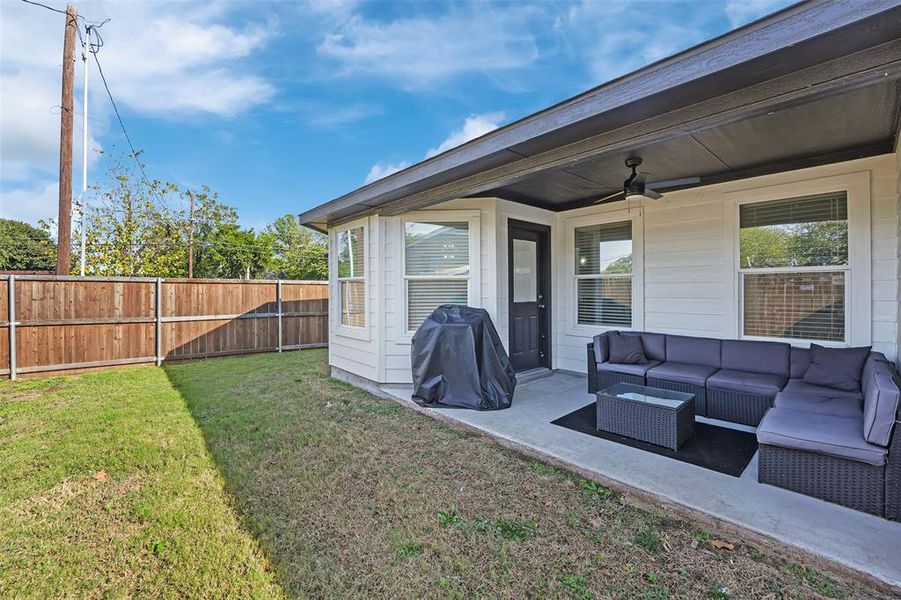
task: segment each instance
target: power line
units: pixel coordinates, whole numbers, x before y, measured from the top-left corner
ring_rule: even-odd
[[[66,15],[67,13],[66,11],[62,10],[31,0],[21,0],[28,4],[44,8],[54,12]]]
[[[90,51],[93,57],[106,92],[113,108],[124,137],[131,151],[131,154],[140,171],[145,184],[158,201],[163,204],[162,200],[153,188],[144,168],[143,164],[138,157],[138,153],[133,144],[125,126],[124,121],[109,87],[108,83],[98,57],[98,52],[103,45],[103,41],[97,29],[107,22],[108,20],[96,25],[90,25],[92,34],[96,36],[99,41],[95,44],[91,44]]]

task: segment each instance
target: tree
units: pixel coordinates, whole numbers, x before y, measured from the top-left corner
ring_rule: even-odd
[[[268,275],[272,259],[273,250],[270,236],[263,234],[257,234],[251,229],[243,229],[235,223],[220,223],[208,230],[202,237],[196,252],[194,273],[196,277],[209,278],[260,278]]]
[[[53,271],[56,265],[56,249],[55,244],[47,231],[20,221],[5,219],[0,219],[0,270]]]
[[[288,214],[280,217],[267,227],[265,233],[271,237],[274,250],[274,257],[271,265],[278,277],[305,280],[324,280],[328,278],[328,246],[326,237],[300,225],[299,220],[295,215]]]
[[[110,157],[107,179],[95,188],[99,200],[91,203],[86,213],[86,274],[163,277],[187,277],[190,219],[188,192],[174,183],[157,180],[148,181],[134,171],[131,155]],[[230,278],[265,277],[271,267],[273,252],[271,236],[240,227],[236,210],[219,202],[217,194],[205,186],[195,193],[194,236],[195,277]]]
[[[130,162],[124,162],[124,157],[112,158],[109,166],[107,187],[96,186],[98,200],[90,204],[85,214],[86,230],[85,242],[86,275],[176,277],[184,275],[187,258],[187,248],[185,243],[186,221],[168,206],[168,198],[179,197],[180,191],[175,184],[154,180],[149,182],[135,174]]]

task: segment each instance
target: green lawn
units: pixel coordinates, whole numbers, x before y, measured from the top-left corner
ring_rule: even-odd
[[[197,597],[342,597],[357,596],[645,598],[690,597],[888,597],[889,591],[866,587],[855,581],[775,557],[767,550],[733,540],[734,550],[716,548],[717,535],[685,521],[630,505],[622,496],[572,474],[520,456],[483,437],[465,433],[327,378],[324,351],[317,350],[205,361],[0,384],[0,597],[192,596]]]

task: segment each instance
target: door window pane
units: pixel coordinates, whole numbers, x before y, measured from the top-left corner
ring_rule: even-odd
[[[537,242],[528,240],[513,239],[513,302],[537,302],[538,273],[537,268]]]
[[[841,342],[845,340],[845,273],[841,271],[833,272],[809,272],[747,273],[743,275],[744,335],[755,336]]]

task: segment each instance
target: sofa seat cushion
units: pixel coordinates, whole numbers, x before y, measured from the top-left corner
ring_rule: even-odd
[[[847,398],[831,398],[786,392],[783,391],[776,395],[774,405],[776,407],[817,414],[851,417],[862,417],[861,401],[855,399]]]
[[[708,378],[706,384],[708,388],[725,390],[755,394],[772,398],[781,391],[787,381],[786,377],[774,374],[756,373],[726,369],[722,369]]]
[[[603,371],[644,377],[648,370],[660,364],[660,361],[651,361],[640,364],[629,364],[605,362],[601,363],[597,363],[597,367],[598,371]]]
[[[835,388],[814,385],[806,382],[802,379],[790,379],[783,390],[783,392],[827,398],[848,398],[856,400],[861,400],[862,396],[859,392],[853,392],[835,389]]]
[[[868,443],[862,436],[862,417],[849,417],[809,413],[780,407],[769,409],[757,429],[757,438],[759,443],[793,449],[815,452],[878,466],[885,465],[887,448]]]
[[[716,367],[686,363],[668,361],[660,365],[652,368],[647,372],[647,377],[696,386],[701,388],[705,387],[706,380],[718,370]]]

